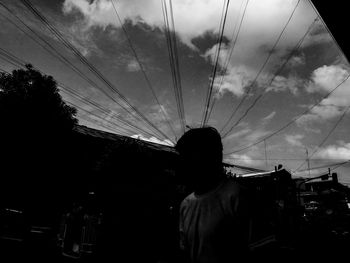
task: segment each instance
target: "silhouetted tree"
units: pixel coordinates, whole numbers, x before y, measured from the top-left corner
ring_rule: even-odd
[[[12,74],[0,73],[0,116],[1,120],[11,124],[12,127],[3,127],[12,132],[14,127],[25,128],[20,132],[29,132],[32,130],[37,130],[44,127],[51,132],[57,131],[61,132],[65,132],[72,129],[73,125],[77,123],[76,114],[76,109],[70,106],[66,105],[60,96],[56,81],[50,76],[43,75],[38,71],[34,69],[31,65],[26,65],[26,70],[21,69],[14,70]],[[23,124],[29,124],[29,126],[24,126]]]
[[[65,185],[69,172],[69,168],[73,161],[71,145],[71,134],[73,126],[77,124],[76,109],[66,104],[60,96],[56,81],[50,76],[41,74],[30,65],[26,65],[26,69],[13,70],[12,74],[0,73],[0,140],[1,146],[0,150],[1,170],[1,194],[5,195],[6,202],[13,202],[20,206],[31,207],[35,204],[42,203],[46,205],[50,202],[59,199],[57,190]]]

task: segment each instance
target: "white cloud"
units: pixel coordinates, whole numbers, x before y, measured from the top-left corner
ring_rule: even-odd
[[[257,165],[257,161],[252,159],[251,157],[245,154],[230,154],[225,160],[230,162],[231,163],[245,165]],[[262,161],[259,161],[259,165],[260,163]]]
[[[300,171],[293,171],[293,176],[298,178],[303,177],[308,178],[318,176],[323,173],[327,172],[326,168],[321,168],[319,169],[311,169],[309,172],[309,169],[304,169]]]
[[[233,149],[237,149],[241,147],[243,145],[248,145],[257,141],[265,137],[265,136],[270,134],[270,132],[260,128],[254,130],[247,127],[247,128],[241,130],[235,133],[233,133],[229,135],[225,138],[224,149],[224,153],[228,153],[229,152]],[[253,148],[250,149],[254,149],[254,146]],[[258,149],[257,147],[256,150]]]
[[[343,81],[349,74],[348,70],[340,65],[331,65],[329,66],[325,65],[321,67],[320,67],[313,71],[309,85],[306,90],[311,93],[314,92],[328,92],[334,89],[336,85],[337,85]],[[349,85],[348,81],[345,85]],[[338,93],[342,89],[338,89]]]
[[[173,146],[174,144],[170,141],[166,139],[167,140],[161,140],[155,137],[152,137],[148,138],[140,134],[136,134],[129,137],[134,138],[146,141],[160,144],[164,145]]]
[[[222,5],[212,0],[208,1],[196,0],[192,1],[184,0],[179,0],[173,3],[174,16],[176,25],[176,29],[179,34],[181,40],[189,46],[193,46],[191,39],[204,33],[209,30],[215,31],[219,23],[219,14],[221,14]],[[99,0],[93,1],[90,5],[88,0],[65,0],[63,7],[63,11],[67,14],[76,11],[82,12],[86,20],[86,24],[90,26],[100,26],[104,28],[109,25],[120,27],[117,21],[115,13],[112,4],[109,0]],[[163,27],[163,21],[161,1],[155,0],[145,0],[141,2],[134,0],[122,0],[115,2],[119,14],[122,20],[130,19],[134,23],[143,22],[153,27]]]
[[[270,134],[270,132],[262,129],[259,129],[255,130],[244,139],[246,139],[248,143],[256,142],[256,141],[261,139],[265,136]]]
[[[229,64],[229,68],[233,68],[239,66],[248,69],[245,73],[252,81],[255,77],[266,60],[273,45],[297,2],[294,1],[264,0],[266,1],[250,1],[247,10],[246,16],[243,22],[240,35],[236,44]],[[277,46],[260,76],[257,84],[264,84],[271,79],[271,73],[274,73],[275,66],[281,64],[281,59],[285,57],[300,39],[314,19],[316,15],[306,1],[301,1],[292,19]],[[289,90],[295,95],[299,84],[298,79],[291,76],[286,80],[282,81],[281,77],[274,83],[276,87],[270,89],[276,92],[279,87],[281,91]],[[306,63],[302,56],[294,57],[291,63],[298,64]],[[231,44],[231,42],[228,46],[224,46],[222,57],[226,57]],[[220,56],[220,62],[223,67],[223,60]]]
[[[219,65],[224,68],[227,67],[225,75],[217,74],[214,84],[214,88],[218,91],[216,95],[220,99],[225,93],[229,92],[238,97],[240,97],[247,92],[247,89],[252,89],[251,85],[254,84],[254,87],[259,86],[265,87],[271,80],[274,77],[273,81],[270,86],[266,87],[267,92],[271,91],[278,92],[290,91],[293,95],[297,95],[299,88],[304,86],[304,81],[298,77],[291,74],[287,77],[281,76],[274,76],[264,71],[260,72],[259,64],[249,62],[249,57],[252,54],[247,54],[247,56],[241,60],[240,64],[232,60],[228,64],[226,60],[229,54],[229,46],[224,46],[220,52],[219,61]],[[217,46],[216,44],[212,48],[207,50],[203,56],[205,58],[214,64]],[[261,65],[263,62],[262,60],[263,56],[256,50],[255,56],[255,60],[260,61]]]
[[[216,60],[217,50],[219,46],[219,44],[215,44],[215,45],[205,51],[205,53],[201,56],[211,62],[213,65]],[[218,61],[219,65],[224,65],[224,63],[225,63],[230,50],[230,46],[225,44],[222,44],[220,50]]]
[[[294,67],[304,65],[306,64],[305,56],[302,52],[302,54],[294,56],[289,60],[288,65],[290,67]]]
[[[258,48],[262,46],[271,44],[277,36],[290,15],[298,0],[265,0],[263,1],[250,1],[247,9],[245,18],[242,26],[241,43],[238,43],[240,51],[247,50],[252,51],[251,47]],[[191,40],[196,37],[200,36],[209,31],[217,33],[224,2],[215,0],[178,0],[173,2],[173,10],[176,29],[182,42],[193,47]],[[63,7],[64,14],[67,14],[78,11],[84,15],[86,25],[90,27],[97,26],[104,28],[109,25],[120,27],[115,15],[112,4],[109,0],[97,0],[93,1],[83,0],[65,0]],[[163,21],[161,1],[157,0],[143,0],[142,2],[135,0],[120,0],[115,3],[122,20],[130,19],[134,24],[141,21],[153,27],[163,27]],[[313,20],[315,15],[313,10],[305,0],[298,7],[286,33],[287,41],[283,41],[282,45],[289,46],[294,44],[302,36],[303,32]],[[229,7],[226,25],[225,36],[231,38],[232,33],[242,13],[241,5],[241,1],[231,1]],[[255,52],[251,52],[250,57],[252,58]],[[246,51],[242,56],[247,55]]]
[[[350,79],[348,79],[326,98],[324,99],[307,114],[301,117],[297,122],[300,125],[306,125],[311,122],[317,121],[321,121],[331,119],[341,115],[343,112],[344,108],[350,105]],[[310,93],[317,93],[324,96],[336,88],[339,84],[343,82],[350,73],[349,70],[340,65],[333,65],[327,66],[325,65],[315,70],[312,74],[310,82],[306,89]]]
[[[321,104],[312,109],[310,114],[307,114],[301,117],[298,121],[299,124],[305,123],[305,124],[316,121],[321,122],[321,121],[331,119],[336,117],[342,114],[343,112],[340,107],[339,107],[335,105],[325,105],[321,103]]]
[[[302,45],[302,47],[305,47],[317,44],[328,42],[332,42],[333,40],[331,36],[330,36],[328,32],[321,23],[316,23],[312,30],[311,31],[305,39]]]
[[[345,143],[341,145],[331,145],[321,149],[314,155],[316,158],[333,159],[350,159],[350,143]]]
[[[111,24],[115,25],[117,20],[110,1],[104,0],[100,1],[100,0],[95,1],[79,0],[66,0],[63,4],[63,13],[67,14],[75,12],[81,12],[85,17],[86,26],[89,27],[96,26],[100,26],[104,28]]]
[[[242,64],[243,65],[233,66],[226,62],[227,57],[229,54],[229,46],[223,45],[220,53],[218,62],[220,67],[225,67],[227,64],[226,72],[218,72],[215,79],[214,84],[214,88],[217,92],[215,97],[220,98],[227,92],[239,97],[245,93],[245,89],[248,85],[253,79],[256,73],[255,71]],[[202,56],[213,64],[215,63],[216,57],[216,50],[218,46],[217,44],[211,48],[206,51]]]
[[[65,28],[60,30],[65,33],[65,37],[69,40],[72,45],[77,48],[82,55],[86,57],[90,55],[93,51],[98,53],[99,51],[97,47],[91,37],[91,32],[84,26],[80,23],[78,21],[78,23],[68,28],[68,31],[69,32],[65,32],[67,29]]]
[[[155,104],[150,107],[150,112],[149,116],[151,120],[157,123],[165,121],[170,119],[169,114],[170,109],[161,104],[162,105]]]
[[[272,120],[276,114],[276,111],[271,112],[269,115],[265,116],[267,117],[262,118],[262,122],[266,124],[268,122]]]
[[[174,135],[173,132],[174,129],[174,133],[178,133],[181,129],[181,125],[179,120],[177,119],[173,119],[173,111],[171,107],[170,106],[168,101],[164,101],[164,103],[160,105],[156,104],[151,106],[149,106],[144,110],[148,112],[146,116],[149,120],[157,126],[157,128],[164,132],[165,134],[170,135]],[[160,101],[162,101],[161,98]]]
[[[134,59],[132,60],[130,60],[127,65],[127,67],[126,65],[127,71],[132,72],[140,71],[141,68],[140,67],[139,63]]]
[[[225,76],[223,80],[222,81],[222,76],[217,76],[214,83],[214,88],[218,91],[216,94],[217,98],[221,98],[224,94],[228,92],[238,97],[241,97],[246,92],[245,89],[248,85],[253,76],[252,72],[248,72],[250,71],[245,67],[241,66],[237,67],[235,67],[228,69],[227,73]]]
[[[223,82],[217,95],[219,97],[228,92],[236,96],[242,96],[247,86],[254,78],[266,59],[270,50],[298,1],[294,0],[261,0],[249,2],[243,22],[238,40],[235,45],[233,54],[228,64],[228,68]],[[179,39],[190,48],[197,50],[191,41],[209,32],[217,33],[224,1],[210,0],[178,0],[173,2],[175,26]],[[272,57],[258,80],[258,84],[266,83],[271,76],[271,71],[300,39],[316,16],[314,11],[307,1],[303,0],[299,4]],[[116,28],[121,28],[116,18],[112,4],[109,0],[97,0],[93,1],[83,0],[65,0],[63,7],[64,14],[79,12],[84,15],[85,27],[90,28],[98,26],[104,29],[110,25]],[[143,0],[142,4],[136,0],[118,0],[116,6],[122,21],[130,20],[134,23],[141,22],[153,27],[163,28],[164,24],[160,0]],[[237,28],[243,9],[240,1],[230,1],[224,36],[228,39],[232,39],[233,30]],[[300,83],[297,78],[289,77],[277,77],[269,91],[284,91],[288,90],[295,94]],[[222,68],[233,43],[227,43],[222,46],[219,64]],[[309,38],[309,45],[317,37],[323,36],[325,31],[320,22]],[[205,52],[204,57],[214,57],[216,45]],[[292,63],[301,65],[305,62],[302,56],[292,58]],[[214,84],[217,89],[221,81],[218,77]],[[137,69],[134,64],[130,64],[131,70]]]
[[[244,136],[245,136],[252,131],[251,130],[250,128],[245,128],[237,132],[233,133],[230,135],[224,138],[224,140],[227,140],[238,139],[236,138],[240,139]]]
[[[266,88],[267,93],[268,91],[280,92],[289,90],[293,95],[297,95],[300,88],[304,86],[304,81],[296,76],[291,75],[287,77],[281,76],[276,76],[270,86]]]
[[[286,135],[285,138],[288,143],[293,146],[299,147],[303,147],[303,143],[301,141],[304,137],[304,135],[298,134],[294,135]]]

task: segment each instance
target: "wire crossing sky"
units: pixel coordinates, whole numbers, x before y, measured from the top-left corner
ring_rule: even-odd
[[[310,1],[306,0],[194,0],[190,1],[152,0],[135,1],[125,0],[24,0],[18,1],[0,0],[0,70],[8,73],[28,62],[42,72],[52,76],[57,80],[63,99],[78,109],[78,117],[80,124],[94,128],[173,146],[186,129],[206,125],[215,126],[222,134],[226,162],[258,169],[271,169],[281,162],[287,169],[294,170],[306,160],[305,147],[311,153],[310,164],[314,175],[327,170],[327,165],[345,163],[340,166],[334,165],[344,183],[350,183],[349,164],[345,161],[350,160],[350,141],[348,108],[350,104],[350,68],[348,62]]]

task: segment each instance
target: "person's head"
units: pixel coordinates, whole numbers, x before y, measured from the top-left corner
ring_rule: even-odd
[[[223,148],[219,132],[214,127],[205,127],[201,128],[196,128],[188,130],[178,141],[175,147],[180,156],[182,170],[186,175],[188,181],[196,184],[197,181],[209,180],[213,177],[217,177],[221,175],[223,167],[222,162],[223,155],[222,152]]]

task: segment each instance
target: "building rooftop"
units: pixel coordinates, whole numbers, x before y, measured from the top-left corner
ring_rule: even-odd
[[[133,138],[126,136],[108,132],[91,128],[86,126],[80,125],[74,125],[76,126],[72,129],[77,133],[93,137],[111,141],[115,141],[127,143],[135,143],[153,150],[170,152],[175,154],[176,152],[175,148],[171,146],[164,145],[146,141],[139,139]]]

